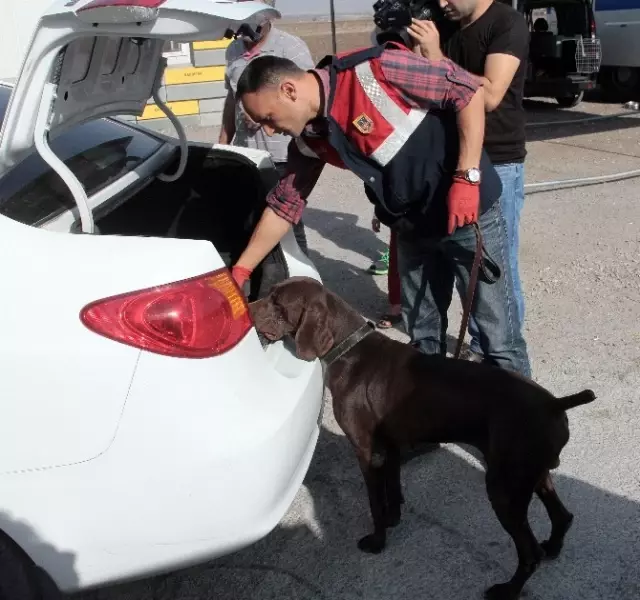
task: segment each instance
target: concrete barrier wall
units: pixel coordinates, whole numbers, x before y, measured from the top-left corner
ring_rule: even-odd
[[[195,43],[190,46],[190,64],[179,66],[167,66],[160,94],[161,99],[167,103],[185,126],[219,126],[221,122],[223,106],[226,95],[224,86],[225,66],[225,51],[231,40],[215,40]],[[332,50],[330,22],[322,21],[291,21],[277,22],[277,27],[302,38],[308,45],[314,61],[318,61]],[[370,18],[345,20],[336,22],[338,52],[369,45],[373,26]],[[137,120],[140,125],[172,134],[173,126],[151,99],[146,109]],[[133,116],[129,120],[136,120]]]
[[[190,47],[190,64],[181,66],[167,66],[160,91],[160,98],[165,102],[184,125],[191,126],[217,126],[221,124],[223,106],[226,96],[224,83],[225,73],[225,51],[231,40],[225,39],[192,43]],[[163,131],[169,130],[173,127],[159,107],[150,99],[145,111],[136,119],[141,125]]]

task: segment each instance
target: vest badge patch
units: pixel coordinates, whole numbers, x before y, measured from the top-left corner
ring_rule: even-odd
[[[352,123],[361,134],[366,135],[370,134],[373,130],[374,126],[374,122],[369,116],[362,112]]]

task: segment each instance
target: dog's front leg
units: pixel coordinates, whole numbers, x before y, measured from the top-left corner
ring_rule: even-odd
[[[386,543],[385,492],[385,477],[384,464],[380,466],[372,464],[371,457],[358,456],[359,462],[364,478],[368,494],[372,519],[374,527],[374,532],[362,538],[358,543],[358,548],[363,551],[369,553],[380,553],[384,548]]]

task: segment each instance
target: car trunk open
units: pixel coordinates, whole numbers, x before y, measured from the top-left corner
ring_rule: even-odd
[[[80,214],[80,232],[211,240],[227,266],[233,264],[246,245],[265,205],[267,184],[255,164],[241,156],[199,145],[187,145],[184,137],[165,173],[181,173],[180,156],[187,156],[185,170],[174,183],[161,178],[144,183],[120,206],[115,205],[124,198],[95,205],[77,175],[51,150],[50,141],[75,127],[118,115],[140,115],[153,95],[160,107],[169,108],[156,97],[165,64],[161,49],[167,41],[188,42],[222,38],[228,29],[235,31],[243,23],[256,25],[266,18],[279,17],[278,11],[260,2],[235,2],[214,0],[54,0],[38,23],[7,107],[0,134],[0,175],[6,180],[35,150],[61,180],[55,178],[57,195],[64,199],[68,190],[73,203],[67,203],[66,210],[75,204]],[[286,278],[286,264],[279,246],[259,266],[252,277],[250,299],[257,297],[274,282]],[[103,170],[117,172],[121,162],[127,159],[125,151]],[[12,206],[12,213],[20,214],[19,207]]]
[[[94,225],[91,200],[77,178],[51,149],[50,137],[97,118],[121,115],[140,116],[151,97],[178,129],[183,159],[186,154],[186,138],[179,122],[168,106],[157,95],[166,62],[162,55],[162,48],[167,41],[186,42],[222,38],[228,30],[235,31],[243,24],[258,25],[266,18],[279,16],[278,12],[261,2],[235,2],[215,0],[54,0],[39,20],[28,48],[6,112],[0,133],[0,176],[4,176],[23,161],[35,149],[71,190],[81,218],[83,232],[92,233]],[[175,177],[182,173],[183,161]]]
[[[96,210],[94,215],[98,233],[105,235],[129,235],[208,240],[213,244],[227,266],[234,264],[244,249],[266,205],[266,194],[275,182],[275,173],[262,173],[252,161],[240,155],[199,145],[190,145],[187,165],[183,176],[175,182],[166,182],[156,179],[116,208],[108,203]],[[256,269],[252,275],[249,300],[254,300],[265,295],[272,285],[288,277],[288,268],[279,244]],[[175,159],[165,170],[173,173],[178,163],[178,151]]]

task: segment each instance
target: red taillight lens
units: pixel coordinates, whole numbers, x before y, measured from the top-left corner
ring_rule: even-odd
[[[246,335],[252,325],[246,301],[226,268],[194,278],[149,289],[120,295],[96,301],[86,306],[80,313],[80,317],[85,326],[94,332],[119,342],[164,355],[189,358],[206,358],[222,354],[232,348]]]

